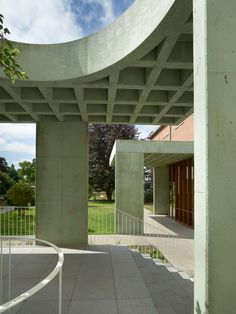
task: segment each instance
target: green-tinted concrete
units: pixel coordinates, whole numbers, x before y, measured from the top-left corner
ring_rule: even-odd
[[[169,215],[170,201],[169,196],[170,198],[169,183],[169,168],[170,167],[167,166],[163,167],[155,167],[154,170],[154,193],[153,191],[154,199],[154,210],[155,214],[160,215]]]
[[[88,176],[88,167],[87,138],[88,131],[87,123],[79,122],[73,120],[66,122],[57,122],[46,119],[37,124],[36,169],[36,204],[37,208],[36,227],[36,236],[41,239],[47,240],[60,246],[70,248],[81,247],[87,244],[87,198]]]
[[[137,220],[139,219],[143,221],[144,210],[143,203],[144,190],[143,183],[144,174],[143,165],[143,153],[117,153],[115,159],[116,157],[116,172],[115,179],[116,193],[115,197],[116,203],[116,208],[126,214],[122,214],[119,212],[117,212],[116,219],[116,232],[119,233],[137,234],[141,234],[143,230],[143,225]],[[131,219],[128,215],[135,217],[137,219]]]
[[[116,140],[111,153],[110,160],[110,165],[115,165],[115,156],[117,152],[140,153],[144,154],[144,165],[151,167],[171,165],[173,163],[193,156],[194,146],[193,142],[183,141],[174,141],[176,142],[163,141],[131,140],[133,141],[127,140]]]
[[[193,156],[193,142],[176,142],[156,141],[116,140],[110,157],[110,165],[115,166],[116,186],[116,208],[121,210],[138,218],[143,220],[143,171],[144,165],[157,167],[156,195],[155,200],[158,215],[159,214],[169,214],[169,175],[167,165],[180,160]],[[124,224],[120,224],[122,219],[118,218],[117,221],[118,230],[123,225],[124,230]],[[126,225],[126,218],[123,214],[123,221]]]
[[[236,108],[235,104],[236,94],[236,41],[234,36],[236,28],[236,2],[232,0],[225,1],[217,0],[194,0],[194,21],[195,25],[194,44],[195,58],[194,62],[195,70],[194,86],[195,102],[195,205],[195,313],[205,313],[206,304],[208,304],[208,313],[213,314],[233,314],[236,310],[235,288],[236,284],[235,268],[236,262],[236,244],[235,240],[236,220],[236,169],[235,165],[236,149]]]
[[[13,43],[21,52],[19,56],[19,63],[29,76],[29,81],[17,81],[14,86],[5,77],[0,68],[0,122],[39,122],[42,116],[53,116],[55,120],[61,121],[66,120],[70,117],[75,117],[80,121],[95,123],[155,124],[178,124],[193,112],[193,57],[192,40],[193,26],[191,17],[192,9],[192,3],[188,0],[136,0],[130,8],[113,23],[90,36],[66,43],[50,45],[40,45],[21,43]]]

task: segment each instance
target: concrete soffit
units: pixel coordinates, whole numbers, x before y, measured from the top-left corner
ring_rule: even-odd
[[[113,166],[115,165],[115,158],[116,154],[121,153],[139,153],[144,154],[144,165],[149,167],[166,166],[185,159],[192,157],[194,153],[194,143],[192,142],[178,141],[180,142],[155,141],[145,141],[121,140],[117,140],[114,145],[112,151],[110,158],[110,165]]]
[[[37,45],[18,43],[14,43],[21,51],[19,63],[31,78],[27,81],[17,81],[14,87],[0,72],[0,122],[39,122],[45,119],[58,121],[73,120],[94,123],[144,124],[163,125],[178,124],[193,112],[193,34],[192,1],[186,0],[159,0],[157,5],[157,0],[136,0],[132,6],[119,18],[112,24],[97,33],[85,38],[67,43],[52,45]]]

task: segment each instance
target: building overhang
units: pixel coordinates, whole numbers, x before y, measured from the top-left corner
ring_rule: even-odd
[[[13,43],[20,51],[19,63],[29,76],[29,81],[17,81],[14,86],[0,72],[0,122],[39,122],[44,119],[49,119],[57,121],[74,120],[96,123],[143,124],[163,125],[178,124],[193,112],[193,36],[192,1],[186,0],[136,0],[128,10],[112,24],[91,36],[67,43],[48,45],[39,45],[19,43]]]
[[[135,140],[116,140],[114,145],[112,151],[110,158],[110,165],[113,166],[115,165],[115,158],[116,154],[121,153],[144,153],[144,165],[150,167],[157,167],[166,166],[185,159],[192,157],[194,153],[194,146],[193,142],[179,141],[172,142],[164,141],[147,141],[143,140],[139,141]]]

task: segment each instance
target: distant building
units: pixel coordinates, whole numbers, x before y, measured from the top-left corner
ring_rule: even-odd
[[[169,168],[170,196],[170,208],[169,215],[173,218],[180,222],[192,227],[194,226],[194,158],[189,158],[170,165]],[[161,126],[152,132],[148,137],[149,140],[158,141],[194,141],[194,115],[191,115],[185,120],[176,126]]]

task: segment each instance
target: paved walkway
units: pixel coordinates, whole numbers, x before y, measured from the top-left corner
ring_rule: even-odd
[[[156,230],[160,230],[160,233],[164,235],[165,237],[160,246],[162,248],[163,254],[167,256],[169,261],[178,268],[182,270],[190,277],[194,277],[194,230],[182,224],[167,216],[159,215],[154,215],[149,211],[145,209],[144,216],[144,221],[149,224],[153,225]]]
[[[115,245],[120,244],[132,246],[148,246],[149,244],[161,250],[170,263],[176,267],[178,271],[182,271],[187,277],[194,278],[194,230],[177,222],[173,219],[166,216],[155,215],[146,209],[144,212],[144,235],[134,236],[136,235],[89,235],[89,244],[113,244]]]
[[[90,246],[87,251],[67,250],[65,256],[65,263],[63,269],[63,314],[191,314],[193,306],[193,285],[191,281],[183,279],[178,273],[172,273],[164,266],[157,262],[158,266],[151,259],[145,259],[137,252],[131,252],[126,246]],[[16,296],[28,289],[44,278],[53,268],[56,262],[56,255],[50,254],[41,254],[47,250],[43,248],[33,254],[13,254],[13,261],[12,279],[14,283],[11,290],[12,296]],[[58,314],[58,280],[56,279],[42,290],[10,313],[20,314]],[[8,290],[7,283],[4,281],[3,298],[7,299]],[[7,259],[4,264],[5,268],[4,274],[7,274]]]

